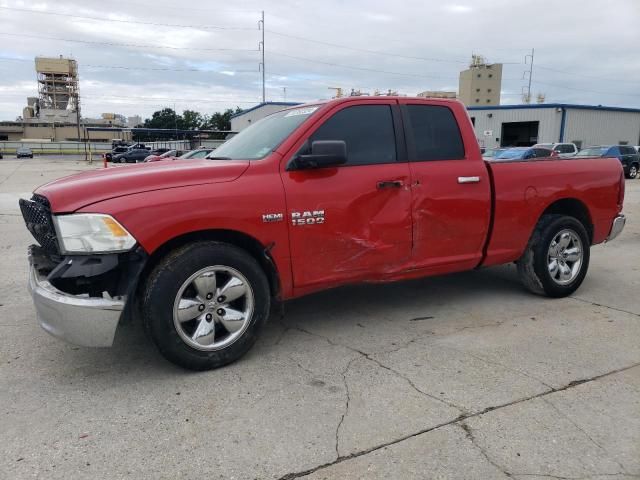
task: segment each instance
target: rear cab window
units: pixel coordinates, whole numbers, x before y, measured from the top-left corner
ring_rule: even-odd
[[[409,104],[404,107],[405,128],[407,133],[407,142],[409,146],[409,161],[453,160],[464,159],[465,155],[464,145],[457,121],[452,111],[447,106],[433,105]]]

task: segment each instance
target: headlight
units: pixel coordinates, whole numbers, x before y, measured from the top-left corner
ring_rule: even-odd
[[[135,238],[111,216],[103,214],[73,214],[69,215],[52,216],[54,221],[62,253],[105,253],[122,252],[130,250],[136,243]]]

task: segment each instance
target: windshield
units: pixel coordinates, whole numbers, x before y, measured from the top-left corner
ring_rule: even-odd
[[[504,150],[500,148],[491,148],[486,150],[484,150],[486,151],[482,154],[484,158],[490,158],[495,157]]]
[[[261,159],[270,153],[295,129],[314,112],[320,107],[318,106],[310,106],[278,112],[262,119],[239,133],[216,149],[206,158],[241,159]]]
[[[606,147],[590,147],[584,149],[577,153],[576,157],[596,157],[604,155],[607,149]]]
[[[522,159],[524,156],[527,150],[525,149],[508,149],[504,151],[499,153],[495,158],[498,159]]]
[[[176,155],[177,151],[175,150],[170,150],[160,155],[161,158],[164,158]]]

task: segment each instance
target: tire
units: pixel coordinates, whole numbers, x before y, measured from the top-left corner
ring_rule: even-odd
[[[519,277],[524,286],[533,293],[557,298],[569,296],[578,289],[587,274],[590,257],[590,242],[588,234],[583,224],[573,217],[554,214],[543,216],[538,223],[523,255],[517,263]],[[563,242],[570,238],[570,243],[563,247]],[[554,258],[556,270],[552,273]],[[580,251],[579,255],[575,253],[575,246]],[[578,257],[578,261],[569,260]],[[563,240],[558,243],[554,243],[559,239]],[[570,269],[569,273],[566,269],[562,265]]]
[[[142,317],[145,330],[164,357],[175,364],[190,370],[207,370],[217,368],[238,360],[252,347],[268,317],[270,309],[270,291],[267,277],[256,260],[243,250],[230,244],[210,241],[193,243],[174,251],[167,256],[153,269],[145,283],[142,295]],[[244,289],[245,295],[225,304],[221,301],[226,288],[235,278],[237,287]],[[184,320],[178,312],[185,312],[187,318],[196,315],[192,320]],[[215,290],[211,299],[202,292],[209,290]],[[226,289],[228,296],[233,296],[239,292]],[[212,275],[213,285],[196,283],[210,281]],[[244,314],[242,321],[238,314]]]
[[[635,179],[637,177],[638,173],[638,164],[632,164],[629,168],[629,172],[627,176],[627,178],[631,179]]]

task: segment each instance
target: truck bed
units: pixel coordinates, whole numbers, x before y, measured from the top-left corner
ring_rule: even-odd
[[[582,212],[592,227],[590,232],[593,245],[605,241],[617,211],[616,207],[620,194],[621,177],[623,173],[619,160],[612,158],[555,159],[500,161],[485,161],[489,172],[492,185],[492,223],[483,262],[487,266],[515,261],[521,256],[538,220],[543,213],[553,213],[554,205],[563,202]]]

